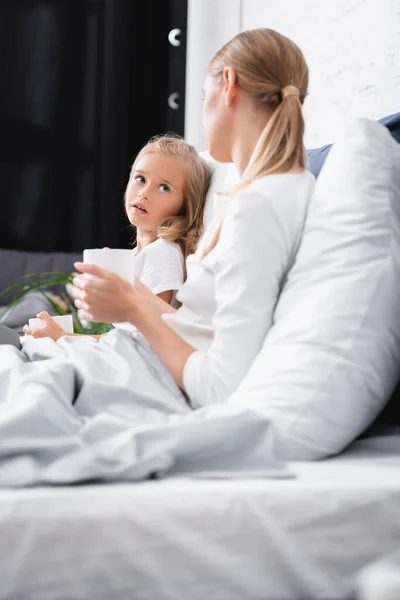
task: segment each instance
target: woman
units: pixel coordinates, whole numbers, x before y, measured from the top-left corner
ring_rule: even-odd
[[[212,157],[221,162],[233,162],[241,177],[239,185],[232,193],[224,219],[213,234],[207,231],[197,253],[187,259],[187,280],[178,295],[182,307],[175,311],[143,286],[134,287],[117,276],[94,266],[78,263],[74,266],[82,274],[75,279],[76,306],[84,310],[90,320],[110,322],[129,321],[140,331],[136,343],[150,346],[147,360],[158,365],[158,373],[171,374],[177,391],[182,389],[191,407],[225,402],[239,385],[252,363],[273,321],[273,313],[280,289],[297,252],[309,199],[313,191],[314,179],[307,170],[303,140],[304,128],[302,109],[308,86],[308,69],[301,51],[292,41],[272,30],[258,29],[241,33],[225,45],[212,60],[205,83],[203,120],[207,144]]]

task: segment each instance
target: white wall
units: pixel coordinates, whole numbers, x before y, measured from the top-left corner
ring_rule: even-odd
[[[200,149],[205,147],[201,132],[201,88],[208,61],[215,50],[240,30],[249,29],[263,26],[273,28],[290,37],[298,44],[304,53],[310,69],[310,92],[305,104],[305,112],[307,125],[306,142],[307,147],[314,147],[334,141],[348,120],[357,116],[377,118],[400,111],[400,0],[241,0],[237,3],[230,0],[189,0],[189,14],[187,78],[186,137]],[[200,99],[197,106],[193,101],[196,93]],[[201,56],[201,76],[198,62]],[[230,27],[225,26],[229,20]]]
[[[207,73],[209,62],[220,47],[240,31],[241,0],[188,0],[188,24],[187,47],[186,84],[185,113],[185,139],[200,151],[206,149],[202,129],[202,90],[204,79]]]

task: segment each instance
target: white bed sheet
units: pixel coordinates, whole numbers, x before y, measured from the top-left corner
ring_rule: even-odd
[[[343,598],[351,591],[356,573],[365,565],[400,547],[400,434],[358,443],[342,456],[324,462],[292,464],[298,475],[297,480],[259,480],[225,481],[178,479],[130,484],[0,491],[0,598],[10,600],[134,599],[159,600],[215,600]]]

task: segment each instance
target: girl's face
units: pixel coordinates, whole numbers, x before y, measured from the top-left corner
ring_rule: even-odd
[[[131,174],[126,193],[126,210],[129,222],[143,232],[155,233],[163,220],[168,217],[177,216],[181,211],[184,199],[185,172],[184,165],[171,157],[156,153],[149,153],[140,158]]]
[[[227,103],[226,86],[215,78],[207,75],[203,89],[203,127],[208,151],[214,159],[220,162],[232,162],[231,156],[232,138],[233,132],[232,113]]]

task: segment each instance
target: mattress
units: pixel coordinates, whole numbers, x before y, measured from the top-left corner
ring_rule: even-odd
[[[0,598],[10,600],[134,599],[147,600],[213,600],[345,598],[352,592],[355,576],[361,568],[379,558],[392,553],[400,544],[400,435],[399,430],[360,441],[339,457],[316,463],[292,463],[298,478],[291,480],[212,480],[172,479],[135,484],[101,485],[0,491]]]

